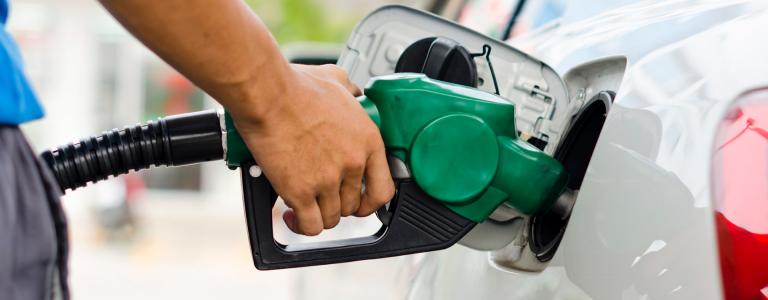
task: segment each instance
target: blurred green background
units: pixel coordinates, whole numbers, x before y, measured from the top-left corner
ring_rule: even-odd
[[[355,24],[363,16],[364,12],[360,11],[344,14],[338,12],[336,5],[326,5],[336,1],[294,0],[273,1],[269,0],[245,0],[251,6],[268,26],[279,43],[302,42],[342,42]],[[363,2],[375,2],[373,1],[359,1]]]

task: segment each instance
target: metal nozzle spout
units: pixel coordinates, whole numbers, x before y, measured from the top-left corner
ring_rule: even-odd
[[[566,191],[559,196],[551,208],[552,212],[559,216],[562,220],[567,220],[570,216],[578,194],[578,192],[570,189],[566,189]]]

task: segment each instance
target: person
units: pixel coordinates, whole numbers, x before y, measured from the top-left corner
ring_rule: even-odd
[[[340,68],[332,65],[312,66],[290,64],[281,54],[276,42],[260,19],[241,0],[101,0],[102,5],[127,29],[150,49],[224,106],[232,115],[238,130],[267,177],[292,210],[282,216],[291,231],[313,236],[336,225],[342,216],[367,216],[391,199],[394,191],[379,131],[355,99],[361,92]],[[0,33],[0,169],[0,299],[68,299],[66,222],[59,201],[58,189],[47,167],[40,163],[19,130],[18,125],[42,117],[43,111],[23,73],[17,48],[4,27]],[[0,20],[4,25],[8,15],[8,0],[0,0]]]

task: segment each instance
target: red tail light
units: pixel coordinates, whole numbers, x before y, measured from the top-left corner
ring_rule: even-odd
[[[717,232],[723,285],[726,299],[768,299],[768,89],[751,92],[746,95],[732,107],[720,126],[715,146],[714,167],[713,177]]]

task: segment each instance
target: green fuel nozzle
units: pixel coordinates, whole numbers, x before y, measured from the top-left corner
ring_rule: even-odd
[[[365,90],[365,94],[359,101],[379,127],[388,152],[406,163],[410,170],[414,180],[426,193],[443,203],[457,213],[475,222],[482,222],[503,202],[526,215],[533,215],[549,208],[563,190],[568,179],[561,164],[553,158],[519,138],[515,124],[515,107],[511,102],[499,96],[464,86],[430,79],[422,74],[397,74],[373,79]]]
[[[173,166],[214,160],[223,158],[231,169],[240,168],[249,238],[255,266],[262,270],[309,266],[395,256],[442,249],[455,244],[477,224],[484,221],[500,205],[508,205],[524,215],[533,215],[546,211],[563,191],[568,178],[559,162],[519,138],[515,125],[515,107],[511,102],[499,96],[468,87],[430,79],[423,74],[404,73],[373,78],[365,89],[365,96],[359,98],[360,103],[379,128],[390,158],[404,168],[395,176],[396,194],[389,204],[376,213],[383,227],[371,236],[310,244],[284,245],[274,240],[271,210],[278,196],[263,172],[254,172],[259,168],[236,129],[230,116],[213,111],[192,113],[162,118],[158,121],[114,130],[42,153],[63,190],[74,189],[109,177],[155,166]]]

